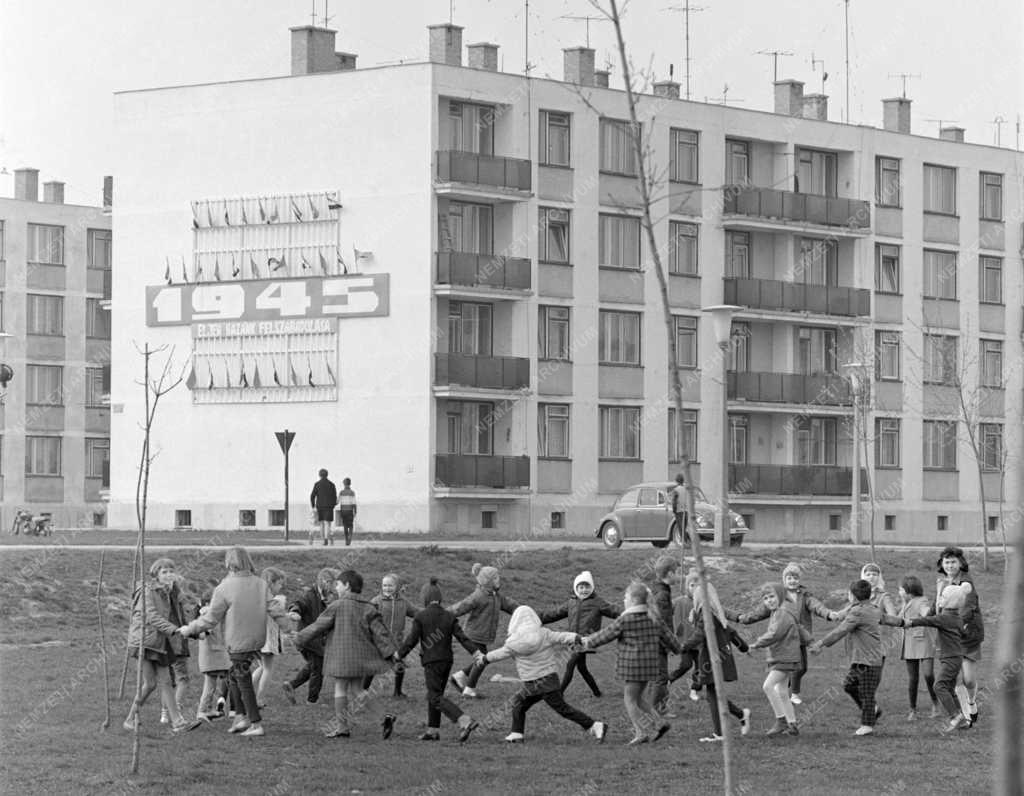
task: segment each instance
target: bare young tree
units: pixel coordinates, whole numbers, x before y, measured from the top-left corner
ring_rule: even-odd
[[[996,666],[992,687],[996,689],[996,750],[995,793],[1016,796],[1024,795],[1024,752],[1020,740],[1024,734],[1024,622],[1020,616],[1024,605],[1024,532],[1018,515],[1013,554],[1010,558],[1004,585],[1002,604],[1002,615],[997,643]]]

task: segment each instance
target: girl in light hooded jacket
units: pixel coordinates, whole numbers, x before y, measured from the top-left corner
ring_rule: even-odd
[[[520,743],[524,741],[525,716],[530,707],[542,700],[563,717],[580,725],[600,742],[604,739],[607,729],[606,722],[597,721],[566,703],[562,694],[558,672],[563,657],[556,653],[556,647],[577,643],[581,638],[575,633],[554,631],[544,628],[537,613],[528,606],[519,606],[513,612],[508,629],[508,636],[502,646],[486,653],[477,653],[484,664],[512,657],[515,661],[522,686],[512,699],[512,732],[504,739],[510,743]]]

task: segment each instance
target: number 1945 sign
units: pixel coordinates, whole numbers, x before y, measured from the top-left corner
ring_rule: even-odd
[[[291,278],[276,280],[258,280],[155,286],[146,287],[147,313],[147,326],[189,325],[195,322],[227,320],[274,320],[290,318],[349,317],[386,316],[389,312],[389,274],[368,274],[321,278]]]

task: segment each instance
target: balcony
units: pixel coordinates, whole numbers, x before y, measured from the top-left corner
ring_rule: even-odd
[[[723,215],[731,215],[777,223],[826,227],[834,229],[844,228],[858,235],[869,233],[871,224],[870,203],[862,200],[799,193],[774,189],[737,185],[730,185],[723,188]]]
[[[457,392],[459,387],[475,390],[512,391],[526,390],[529,386],[529,360],[525,358],[498,356],[482,356],[451,353],[436,353],[435,358],[435,388],[453,388],[444,392]]]
[[[788,312],[800,312],[848,317],[867,316],[871,315],[871,296],[869,290],[848,287],[815,285],[774,280],[724,277],[724,302],[754,309]]]
[[[436,152],[437,169],[435,189],[440,193],[454,195],[465,194],[477,200],[490,197],[496,201],[529,198],[532,188],[532,164],[530,160],[479,154],[469,152],[440,150]]]
[[[438,286],[467,287],[489,289],[527,291],[531,291],[531,261],[526,258],[448,251],[436,252],[436,282]]]
[[[530,488],[530,461],[528,456],[497,456],[462,454],[436,454],[435,459],[435,486],[445,488],[521,489]]]
[[[852,497],[852,467],[821,465],[802,466],[797,465],[737,464],[729,464],[729,492],[746,495],[809,496]],[[867,494],[867,472],[861,469],[861,494]],[[733,503],[738,502],[734,496]]]
[[[824,374],[818,375],[760,372],[728,372],[728,399],[758,402],[824,406],[852,406],[852,397],[849,381],[842,377]]]

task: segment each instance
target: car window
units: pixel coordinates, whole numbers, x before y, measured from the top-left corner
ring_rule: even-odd
[[[630,489],[621,496],[616,503],[615,508],[631,508],[636,506],[640,489]]]
[[[655,488],[642,488],[639,492],[639,505],[642,507],[654,507],[658,504],[657,499],[658,490]]]
[[[657,502],[659,506],[664,506],[666,503],[666,494],[664,491],[658,490]]]
[[[701,488],[699,487],[694,487],[694,500],[701,502],[708,502]]]

